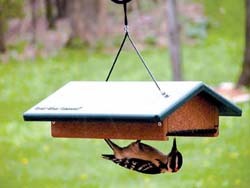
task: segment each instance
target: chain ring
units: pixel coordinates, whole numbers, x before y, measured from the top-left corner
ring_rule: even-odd
[[[124,4],[130,2],[132,0],[110,0],[113,2],[119,4]]]

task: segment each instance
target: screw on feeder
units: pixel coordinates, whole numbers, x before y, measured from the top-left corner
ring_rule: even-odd
[[[161,90],[161,94],[166,98],[170,96],[166,93],[167,92],[162,91]]]
[[[157,124],[160,128],[163,124],[160,120]]]

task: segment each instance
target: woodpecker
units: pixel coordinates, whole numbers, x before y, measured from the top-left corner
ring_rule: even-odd
[[[113,151],[114,154],[104,154],[101,156],[105,159],[110,160],[119,165],[128,169],[147,174],[158,174],[168,172],[172,172],[172,173],[176,172],[181,168],[183,160],[182,155],[177,149],[176,143],[176,139],[174,138],[172,147],[171,151],[167,156],[153,147],[143,143],[139,140],[132,143],[125,147],[121,147],[117,145],[109,139],[104,139],[109,146]]]

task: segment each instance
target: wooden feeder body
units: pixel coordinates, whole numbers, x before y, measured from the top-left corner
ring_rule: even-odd
[[[217,136],[219,131],[219,116],[241,116],[241,110],[201,82],[159,82],[160,86],[170,97],[165,97],[160,93],[152,82],[70,82],[53,94],[23,114],[26,121],[51,121],[51,132],[53,137],[80,138],[100,138],[123,139],[158,140],[166,140],[168,136]]]

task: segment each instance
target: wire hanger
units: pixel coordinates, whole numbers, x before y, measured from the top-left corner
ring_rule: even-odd
[[[158,89],[164,97],[168,97],[168,95],[164,92],[161,89],[153,75],[147,65],[144,59],[140,53],[132,39],[129,34],[128,20],[127,15],[127,3],[131,1],[132,0],[110,0],[113,2],[119,4],[123,4],[124,14],[124,33],[125,31],[124,37],[121,44],[119,49],[116,55],[112,65],[108,74],[106,78],[106,81],[108,81],[115,66],[118,58],[123,48],[125,42],[127,38],[128,38],[133,47],[136,52],[136,53],[146,69],[148,73]]]

